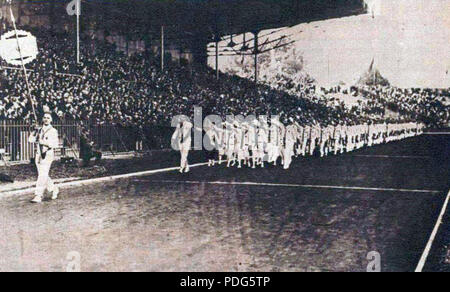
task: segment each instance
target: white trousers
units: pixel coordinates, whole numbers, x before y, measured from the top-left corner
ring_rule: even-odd
[[[38,173],[38,179],[36,185],[35,195],[41,197],[43,197],[46,189],[48,192],[52,192],[55,190],[55,186],[52,180],[49,176],[50,169],[53,162],[52,156],[49,152],[47,159],[42,159],[38,154],[36,160],[36,165]]]
[[[276,162],[281,153],[280,152],[280,148],[277,144],[271,143],[268,144],[269,148],[268,150],[269,158],[269,163]]]
[[[310,147],[309,151],[310,149],[310,155],[313,156],[314,154],[314,152],[316,148],[316,137],[312,137],[311,140]]]
[[[289,169],[290,166],[292,162],[292,157],[294,154],[294,143],[292,142],[288,142],[286,143],[286,147],[284,150],[284,169]]]
[[[182,171],[185,170],[189,170],[189,166],[188,159],[189,151],[191,146],[191,142],[189,140],[188,143],[184,144],[181,144],[180,148],[181,158],[180,167]]]

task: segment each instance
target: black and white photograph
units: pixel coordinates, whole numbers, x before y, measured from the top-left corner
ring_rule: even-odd
[[[386,273],[393,272],[450,272],[450,0],[49,0],[45,1],[0,0],[0,272],[163,272],[174,277],[170,284],[179,289],[195,288],[201,290],[279,287],[279,273],[328,272]],[[155,275],[155,283],[163,279]]]

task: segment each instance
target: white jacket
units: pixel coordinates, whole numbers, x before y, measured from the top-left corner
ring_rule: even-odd
[[[29,140],[30,143],[34,143],[39,145],[44,144],[49,146],[47,147],[37,147],[36,154],[39,158],[43,156],[40,154],[45,154],[46,158],[53,160],[54,156],[54,149],[59,147],[59,139],[57,130],[51,126],[46,127],[44,126],[38,130],[37,136],[34,132],[30,135]]]

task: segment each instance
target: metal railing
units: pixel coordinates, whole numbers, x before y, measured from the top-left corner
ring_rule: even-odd
[[[58,121],[53,123],[54,128],[58,130],[60,142],[60,148],[58,152],[60,156],[79,156],[81,131],[82,127],[88,130],[89,138],[94,144],[94,148],[104,152],[117,153],[127,152],[139,150],[144,151],[166,149],[170,147],[170,138],[173,132],[173,128],[161,126],[141,127],[129,127],[113,124],[100,124],[88,121]],[[4,150],[7,160],[13,162],[30,161],[34,156],[34,152],[33,145],[28,142],[28,138],[31,131],[31,126],[27,121],[21,120],[0,120],[0,149]]]

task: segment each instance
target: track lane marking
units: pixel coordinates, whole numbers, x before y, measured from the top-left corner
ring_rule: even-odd
[[[58,184],[54,184],[59,188],[65,188],[81,186],[99,183],[104,182],[108,182],[116,180],[121,179],[136,177],[148,176],[154,174],[175,171],[179,171],[181,167],[170,167],[172,168],[167,168],[147,171],[117,175],[90,179],[74,181]],[[0,199],[16,195],[22,195],[31,193],[35,191],[35,186],[24,189],[10,191],[0,192]],[[199,167],[208,165],[208,163],[199,163],[197,164],[189,165],[190,169],[191,168]]]
[[[443,217],[447,209],[449,203],[450,197],[450,191],[449,191],[441,212],[427,244],[421,258],[415,271],[417,273],[423,272],[424,267],[426,263],[434,241],[441,225],[442,225],[443,221]]]
[[[373,158],[397,158],[414,159],[430,159],[433,157],[427,156],[400,156],[382,155],[351,155],[352,157],[356,157]]]
[[[424,133],[424,135],[450,135],[450,132],[430,132],[428,133]]]
[[[396,192],[419,193],[430,193],[435,194],[442,193],[442,191],[434,190],[424,190],[406,189],[384,188],[357,187],[338,186],[316,185],[287,184],[269,183],[242,182],[224,182],[218,181],[214,182],[198,181],[187,181],[165,180],[149,180],[146,182],[165,183],[193,184],[199,184],[222,185],[231,185],[254,186],[259,186],[282,187],[307,188],[326,189],[333,189],[356,190],[378,191],[383,192]]]

